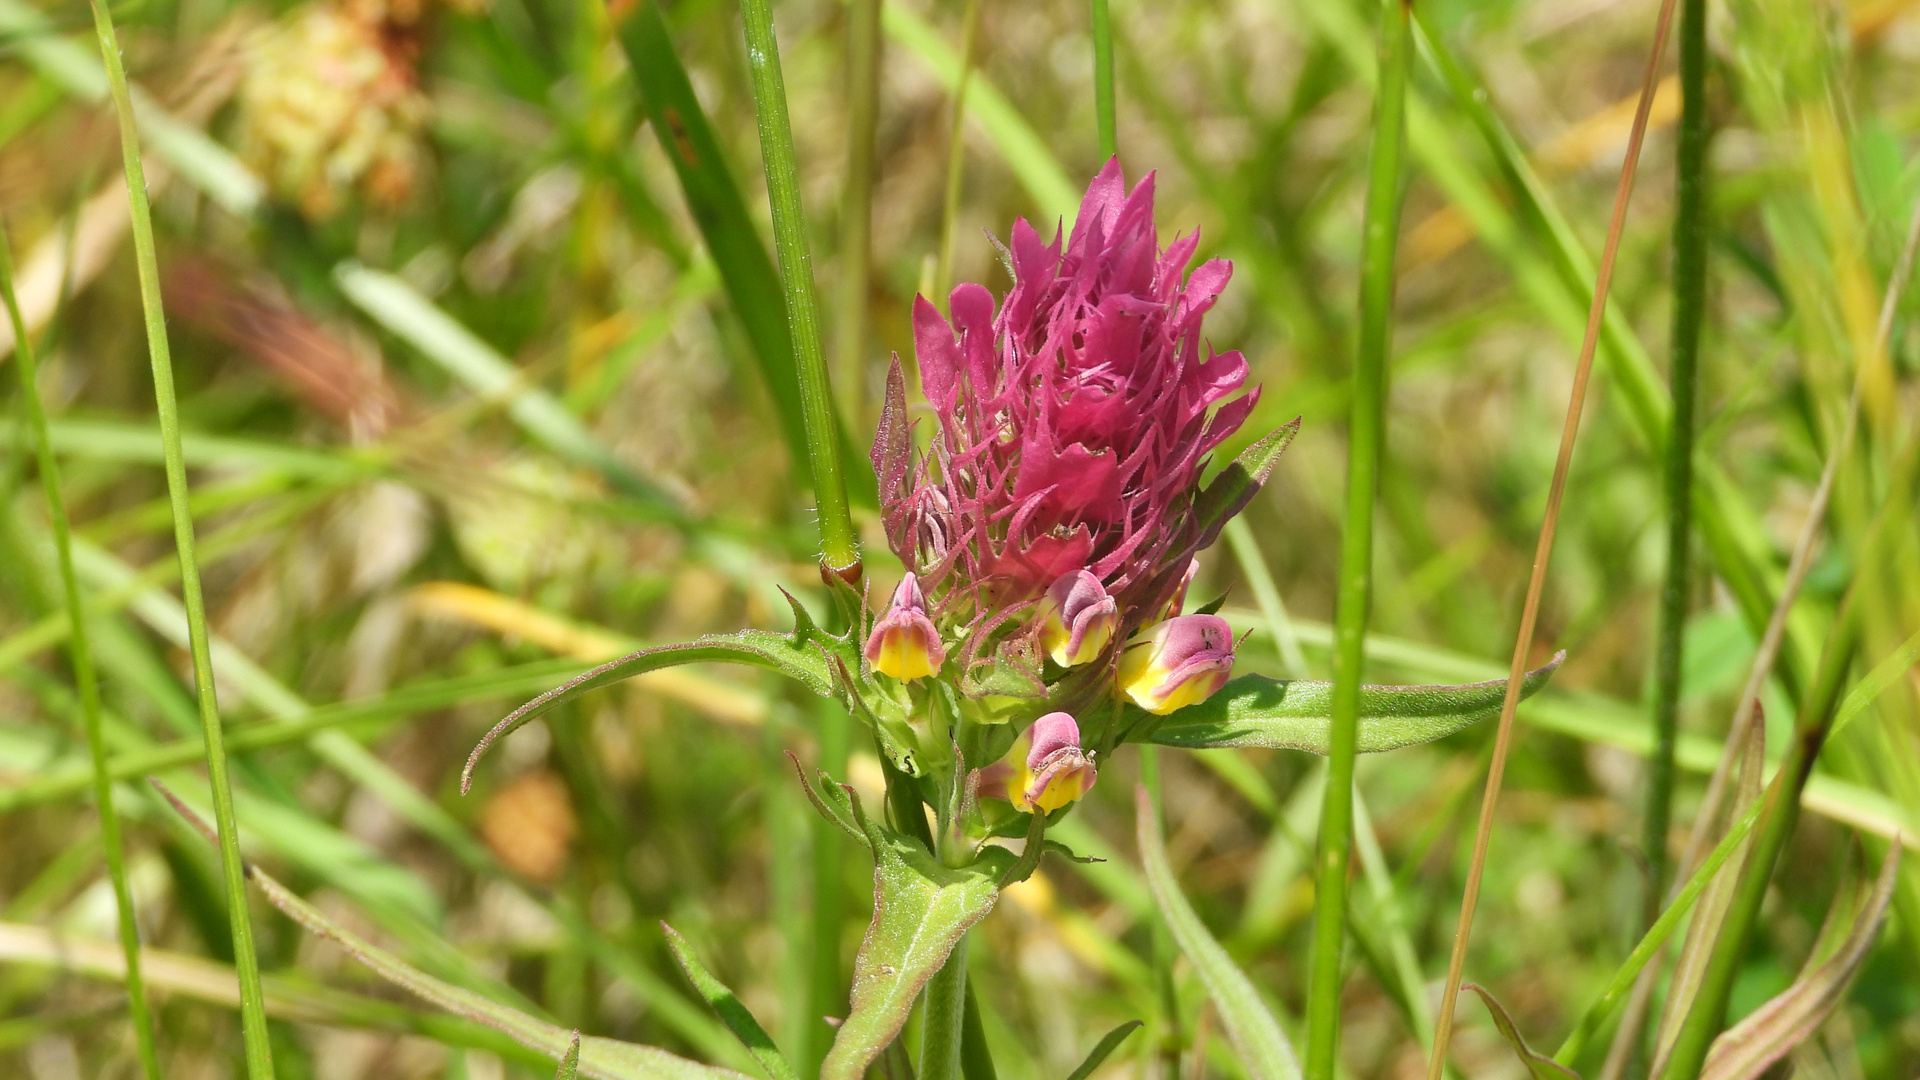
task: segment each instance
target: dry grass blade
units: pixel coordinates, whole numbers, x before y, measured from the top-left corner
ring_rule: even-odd
[[[1527,659],[1532,650],[1535,625],[1599,335],[1602,328],[1613,271],[1676,0],[1662,0],[1632,131],[1622,168],[1590,308],[1511,663],[1508,688],[1503,705],[1478,822],[1472,854],[1428,1068],[1428,1080],[1440,1080],[1447,1058],[1457,1001],[1496,808]]]
[[[1794,985],[1773,998],[1715,1040],[1700,1076],[1702,1080],[1755,1080],[1802,1041],[1811,1036],[1842,1001],[1884,925],[1893,896],[1902,849],[1900,844],[1890,845],[1869,900],[1855,918],[1853,928],[1833,956],[1803,972]],[[1834,902],[1836,917],[1848,903],[1848,890],[1844,889]]]

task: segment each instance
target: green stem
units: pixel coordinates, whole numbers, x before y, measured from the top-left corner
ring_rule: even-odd
[[[967,940],[964,934],[955,944],[945,964],[929,981],[925,989],[918,1080],[962,1080],[962,1050],[967,983]]]
[[[206,757],[239,987],[246,1061],[250,1080],[270,1080],[274,1076],[259,970],[250,919],[220,715],[215,693],[208,632],[197,559],[170,353],[161,298],[151,213],[130,94],[111,17],[103,0],[93,0],[95,25],[116,111],[130,204],[131,230],[156,397],[168,489],[181,572],[182,599],[188,616],[190,647],[199,712],[206,740]]]
[[[1307,1031],[1306,1078],[1328,1080],[1335,1074],[1339,1036],[1342,945],[1344,941],[1348,868],[1353,836],[1353,780],[1357,746],[1359,701],[1370,600],[1374,505],[1379,487],[1395,276],[1395,258],[1403,188],[1407,80],[1411,56],[1411,0],[1389,0],[1382,13],[1378,85],[1366,209],[1360,302],[1360,327],[1349,430],[1347,491],[1336,609],[1335,656],[1328,781],[1323,798],[1316,869],[1315,909],[1306,1016]]]
[[[1165,919],[1156,917],[1152,924],[1152,970],[1153,988],[1160,1011],[1160,1036],[1157,1048],[1163,1080],[1176,1080],[1179,1076],[1179,1060],[1183,1039],[1178,998],[1172,970],[1177,954],[1177,948]],[[1139,780],[1151,800],[1157,820],[1162,813],[1161,802],[1162,797],[1157,747],[1150,744],[1138,744]]]
[[[102,848],[117,907],[118,930],[126,965],[125,980],[138,1057],[147,1080],[158,1080],[160,1074],[151,1019],[140,967],[140,942],[133,901],[128,884],[121,833],[102,725],[102,712],[94,661],[86,630],[85,608],[72,554],[71,531],[62,496],[62,487],[46,414],[37,388],[37,359],[13,286],[10,244],[4,225],[0,225],[0,292],[12,324],[22,400],[44,490],[69,626],[68,644],[91,761],[93,786],[100,819]]]
[[[1109,0],[1091,0],[1091,33],[1093,41],[1095,102],[1101,157],[1105,161],[1117,156],[1117,115],[1115,95],[1115,68]]]
[[[872,199],[875,173],[875,143],[879,105],[881,47],[880,0],[851,0],[847,32],[847,95],[848,105],[846,178],[840,214],[839,265],[836,323],[836,370],[841,396],[841,415],[855,426],[865,422],[866,350],[871,264]]]
[[[851,582],[859,580],[861,567],[857,540],[850,513],[819,316],[786,96],[769,0],[742,0],[742,11],[757,120],[778,257],[796,363],[802,414],[817,503],[823,570]]]
[[[1674,232],[1674,296],[1671,381],[1674,409],[1664,452],[1668,540],[1666,573],[1659,608],[1653,717],[1656,744],[1650,761],[1643,840],[1648,866],[1644,922],[1649,925],[1657,918],[1669,871],[1668,845],[1677,743],[1677,717],[1690,580],[1691,520],[1697,373],[1706,298],[1708,228],[1706,194],[1707,115],[1704,96],[1706,60],[1705,0],[1682,0],[1678,49],[1683,102],[1677,151],[1677,205]]]

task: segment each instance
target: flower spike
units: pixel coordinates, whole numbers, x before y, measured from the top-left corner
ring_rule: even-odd
[[[865,645],[864,654],[873,669],[896,679],[907,681],[935,674],[946,661],[946,648],[928,612],[925,598],[915,574],[908,572],[896,589],[888,609],[876,623]]]
[[[1008,777],[1008,797],[1017,809],[1029,813],[1048,813],[1077,800],[1093,787],[1098,777],[1091,757],[1081,746],[1077,722],[1067,712],[1054,712],[1037,719],[1027,734],[1029,746],[1023,766]]]
[[[1090,662],[1104,651],[1114,634],[1120,616],[1117,603],[1094,575],[1082,568],[1054,581],[1042,599],[1037,617],[1040,644],[1055,663],[1063,667],[1072,667]]]
[[[1225,684],[1232,669],[1234,641],[1229,623],[1217,616],[1196,614],[1174,617],[1144,629],[1131,638],[1120,660],[1116,679],[1122,692],[1142,709],[1161,716],[1207,699]]]

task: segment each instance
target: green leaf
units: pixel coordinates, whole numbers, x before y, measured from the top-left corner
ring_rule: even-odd
[[[1069,1076],[1066,1080],[1084,1080],[1135,1030],[1144,1025],[1142,1021],[1134,1019],[1122,1023],[1111,1030],[1100,1040],[1084,1060]]]
[[[1488,990],[1476,984],[1468,983],[1462,987],[1479,995],[1490,1012],[1496,1028],[1509,1044],[1533,1080],[1579,1080],[1578,1073],[1531,1049],[1520,1033],[1511,1017]]]
[[[849,789],[841,788],[875,858],[875,914],[856,956],[850,996],[851,1010],[839,1030],[820,1071],[822,1080],[859,1080],[870,1064],[900,1032],[920,990],[944,964],[963,934],[990,911],[998,898],[998,881],[1013,857],[1005,849],[991,848],[971,867],[951,868],[941,865],[918,843],[881,828],[866,816]]]
[[[576,1029],[572,1034],[566,1055],[562,1059],[557,1070],[555,1080],[577,1080],[581,1047],[581,1034]]]
[[[1151,742],[1186,748],[1235,747],[1287,748],[1325,755],[1328,747],[1332,689],[1331,682],[1304,680],[1278,681],[1256,674],[1233,679],[1210,699],[1170,714],[1151,732]],[[1364,686],[1361,693],[1359,751],[1369,754],[1432,741],[1499,714],[1506,687],[1506,679],[1458,685]],[[1561,652],[1550,663],[1527,674],[1522,689],[1523,700],[1542,688],[1565,657]],[[1129,706],[1129,713],[1137,722],[1150,722],[1150,718]]]
[[[1253,985],[1206,928],[1181,891],[1170,866],[1153,803],[1144,785],[1136,789],[1137,833],[1143,869],[1157,906],[1174,940],[1193,965],[1216,1008],[1223,1026],[1253,1080],[1299,1080],[1301,1068],[1277,1021]]]
[[[338,924],[249,861],[245,866],[246,876],[276,908],[311,933],[332,940],[382,978],[440,1008],[495,1028],[520,1044],[557,1060],[565,1060],[578,1040],[578,1075],[600,1080],[748,1080],[744,1074],[687,1060],[658,1048],[597,1037],[582,1038],[577,1034],[428,975]],[[211,840],[214,836],[209,826],[168,790],[155,784],[179,813]]]
[[[719,1017],[774,1080],[797,1080],[797,1076],[769,1035],[735,994],[706,969],[687,940],[663,921],[661,926],[673,955],[690,982]]]
[[[828,649],[845,644],[819,631],[808,622],[789,635],[755,629],[707,636],[689,642],[645,648],[598,666],[536,698],[511,713],[486,734],[472,752],[461,774],[462,794],[470,789],[474,770],[484,753],[499,739],[563,703],[593,690],[659,669],[701,662],[737,663],[772,670],[793,678],[820,696],[834,697],[836,683]]]
[[[1710,1050],[1699,1080],[1755,1080],[1802,1041],[1814,1034],[1835,1008],[1841,1003],[1885,922],[1897,879],[1897,871],[1902,851],[1900,844],[1891,844],[1865,908],[1853,919],[1853,927],[1835,955],[1804,972],[1798,981],[1719,1036]],[[1842,888],[1829,922],[1840,916],[1847,905],[1849,890]]]
[[[1301,419],[1296,417],[1251,445],[1209,482],[1196,499],[1193,510],[1194,520],[1203,539],[1204,548],[1226,523],[1243,509],[1262,485],[1299,430]]]

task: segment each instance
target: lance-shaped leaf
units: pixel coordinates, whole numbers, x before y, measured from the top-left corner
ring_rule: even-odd
[[[1532,1049],[1521,1034],[1511,1016],[1490,992],[1479,984],[1467,983],[1462,988],[1477,993],[1488,1009],[1496,1028],[1513,1050],[1533,1080],[1580,1080],[1579,1075],[1571,1069]]]
[[[742,664],[774,671],[796,680],[821,697],[835,697],[836,683],[831,657],[847,655],[850,645],[820,630],[797,602],[793,602],[797,624],[791,635],[753,629],[706,636],[690,642],[645,648],[598,666],[524,704],[493,727],[474,748],[461,774],[462,794],[470,789],[475,768],[483,755],[496,741],[550,710],[589,691],[656,670],[693,663],[714,662]]]
[[[797,1080],[797,1076],[768,1034],[734,993],[707,970],[687,940],[663,921],[661,925],[671,951],[689,980],[714,1011],[774,1080]]]
[[[1844,998],[1850,985],[1867,957],[1885,921],[1896,884],[1901,844],[1890,844],[1871,896],[1836,953],[1804,971],[1795,983],[1714,1040],[1699,1080],[1754,1080],[1806,1038],[1812,1035]],[[1835,916],[1848,904],[1848,889],[1835,899]]]
[[[577,1080],[579,1072],[579,1063],[581,1048],[581,1036],[579,1030],[572,1031],[569,1047],[557,1068],[555,1080]]]
[[[857,1080],[901,1030],[920,990],[943,965],[966,931],[990,911],[998,897],[998,881],[1013,857],[1003,849],[991,848],[972,866],[956,869],[942,866],[918,843],[885,830],[867,816],[850,788],[837,784],[825,794],[835,806],[835,819],[846,813],[858,823],[876,860],[874,915],[856,957],[850,995],[851,1011],[840,1027],[821,1069],[822,1080]]]
[[[251,862],[244,866],[246,876],[276,908],[313,934],[332,940],[380,977],[445,1010],[495,1028],[522,1045],[562,1062],[571,1055],[578,1039],[577,1075],[599,1080],[748,1080],[745,1074],[688,1060],[658,1048],[598,1037],[585,1037],[429,975],[336,923]],[[211,840],[212,828],[165,787],[152,780],[155,787],[191,825]]]
[[[1251,445],[1215,477],[1197,496],[1193,509],[1194,522],[1198,526],[1199,548],[1209,547],[1229,519],[1234,517],[1252,500],[1298,432],[1302,420],[1296,417]]]
[[[1323,755],[1329,751],[1332,683],[1308,680],[1278,681],[1258,674],[1235,678],[1206,700],[1173,713],[1151,729],[1152,742],[1185,748],[1254,747],[1297,749]],[[1499,714],[1506,686],[1504,678],[1467,685],[1362,686],[1358,742],[1360,752],[1369,753],[1434,741]],[[1522,691],[1523,700],[1544,686],[1565,656],[1561,652],[1550,663],[1525,675]],[[1151,718],[1129,706],[1130,721],[1148,724]]]
[[[1067,1080],[1083,1080],[1104,1062],[1109,1055],[1137,1029],[1143,1026],[1143,1021],[1136,1019],[1121,1023],[1111,1030],[1101,1039],[1077,1068],[1068,1076]]]
[[[1300,1080],[1300,1066],[1280,1026],[1252,984],[1205,927],[1181,891],[1169,863],[1154,806],[1144,786],[1136,791],[1138,843],[1145,875],[1160,913],[1176,943],[1194,966],[1218,1012],[1222,1024],[1253,1080]]]

